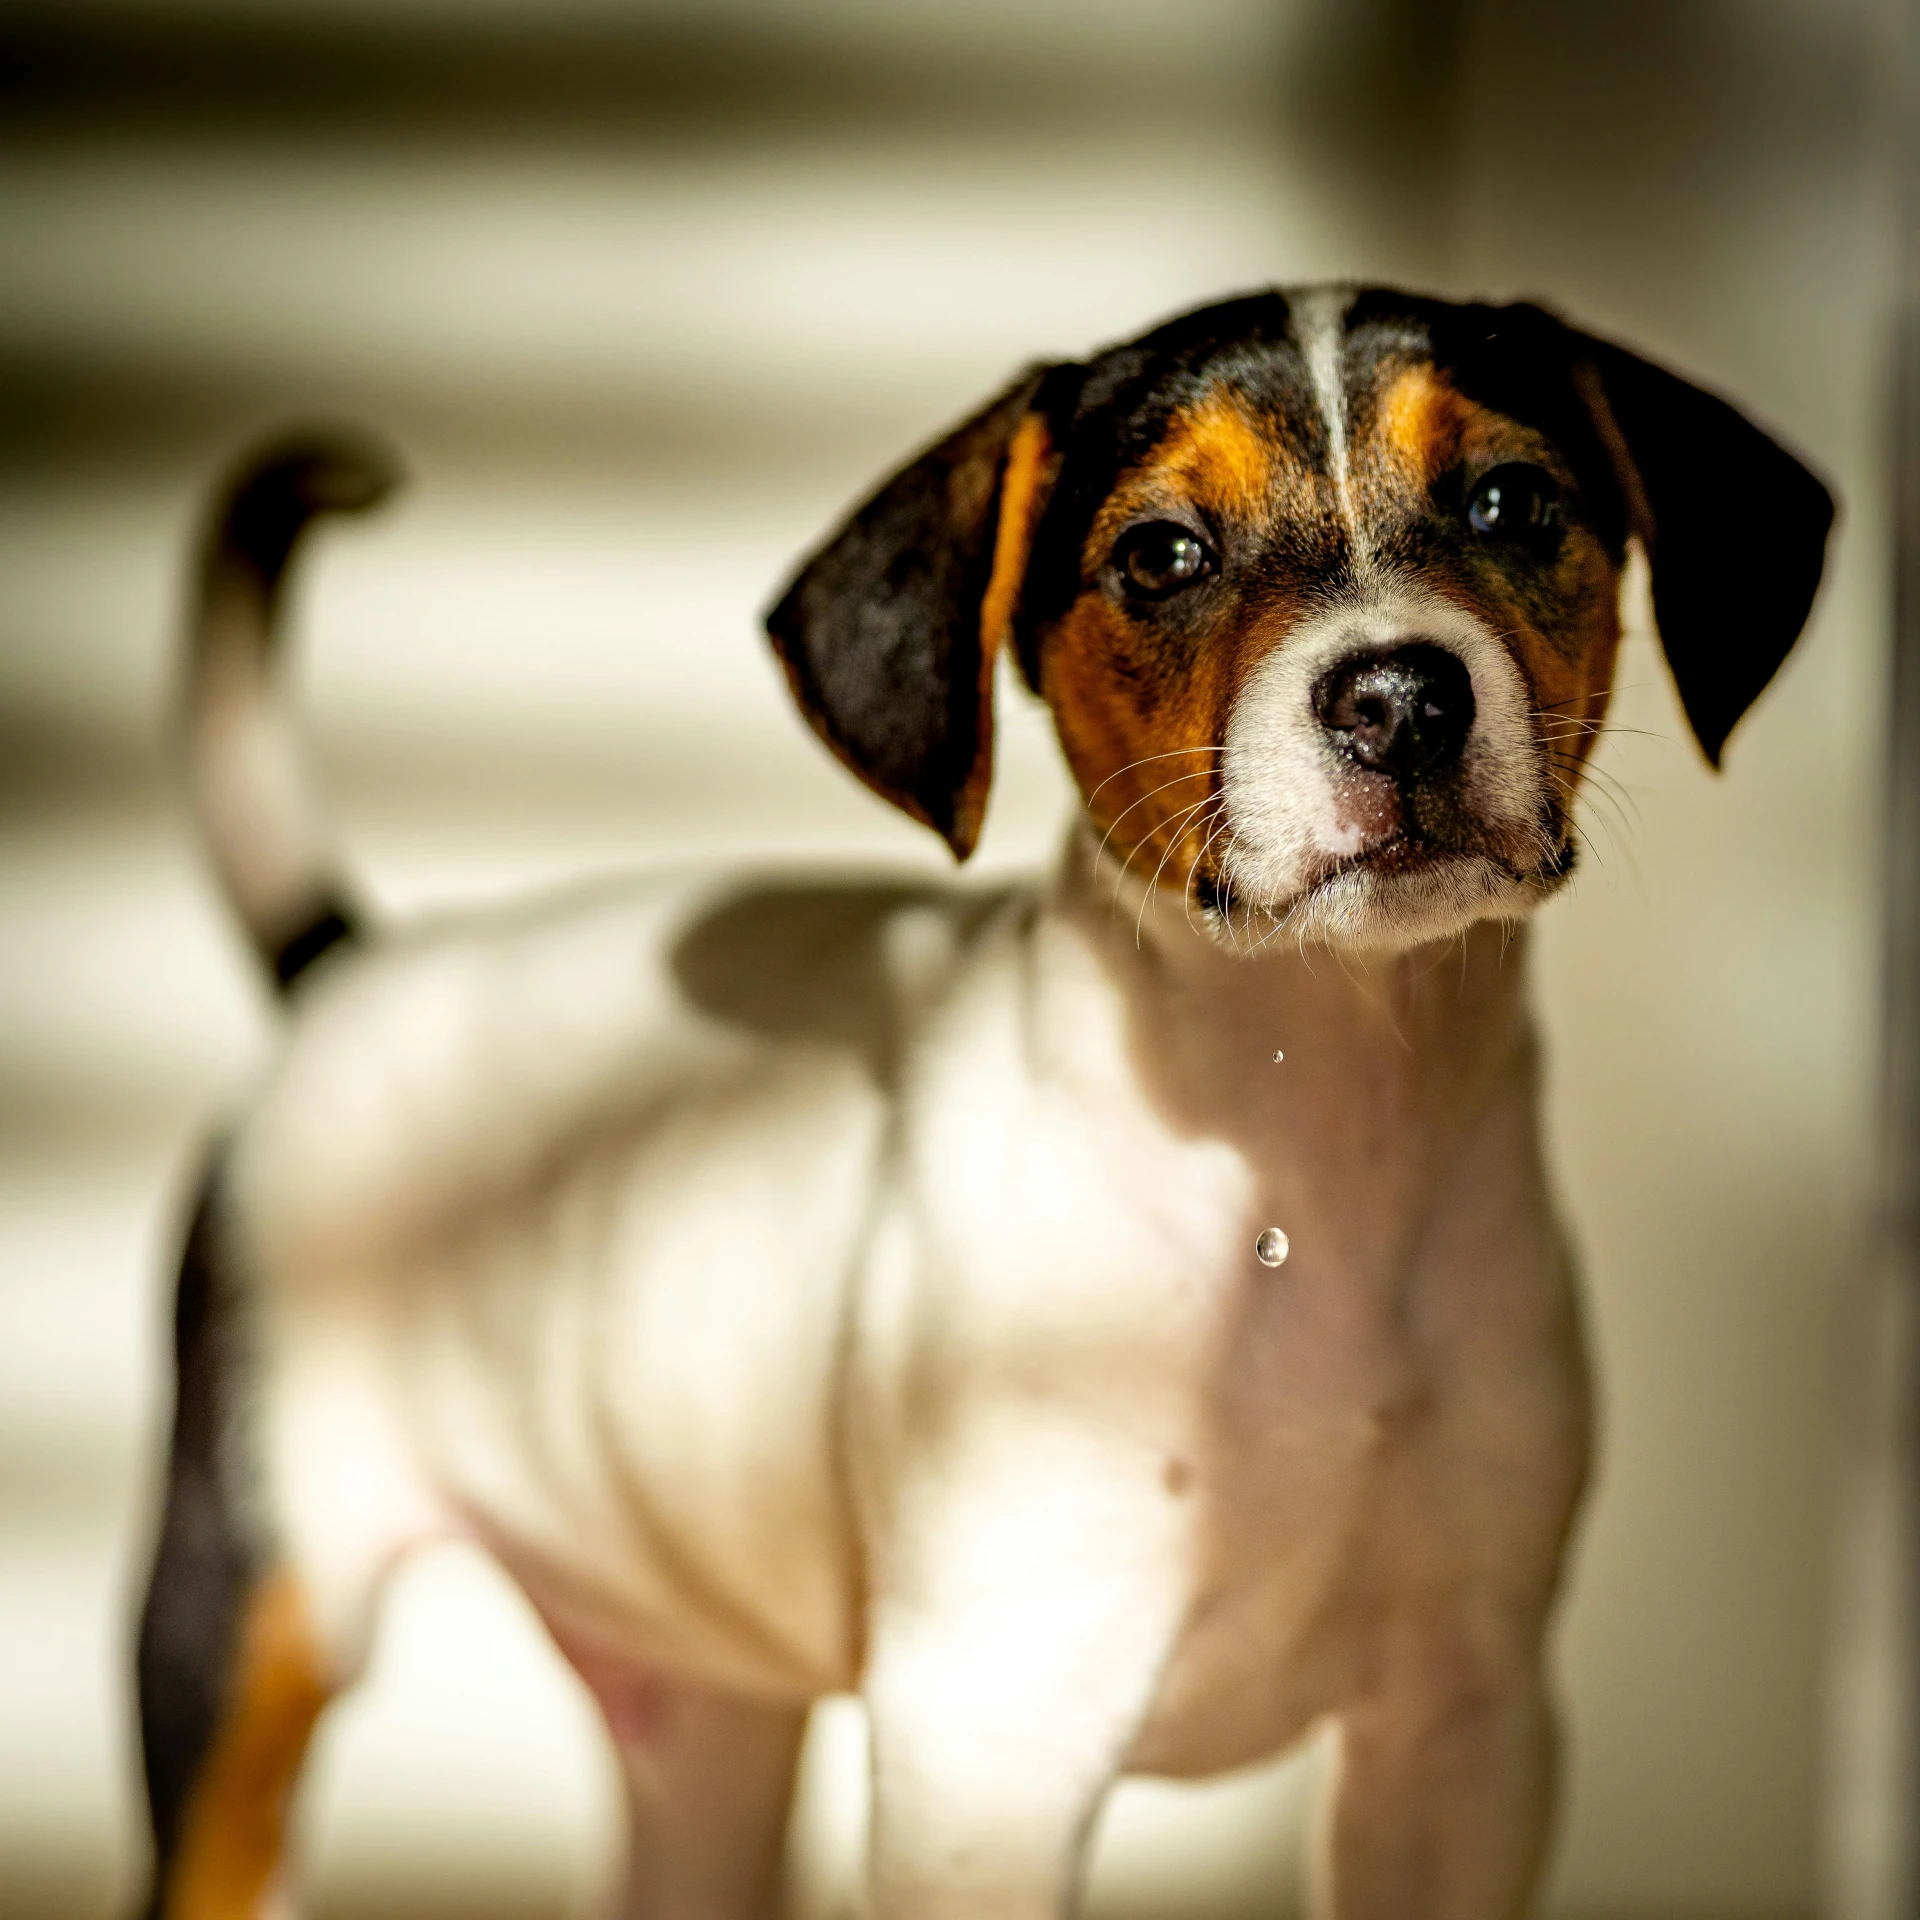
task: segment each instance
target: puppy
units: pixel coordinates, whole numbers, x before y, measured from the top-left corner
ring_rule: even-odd
[[[229,894],[290,998],[286,1044],[211,1165],[181,1276],[172,1470],[138,1663],[157,1869],[151,1914],[240,1920],[274,1898],[287,1800],[314,1717],[362,1664],[381,1582],[423,1542],[476,1540],[516,1579],[603,1706],[631,1779],[630,1914],[720,1920],[768,1902],[807,1703],[857,1688],[873,1730],[872,1894],[880,1920],[1046,1920],[1067,1910],[1100,1797],[1123,1771],[1200,1776],[1272,1754],[1330,1715],[1340,1749],[1318,1895],[1337,1920],[1488,1920],[1524,1909],[1545,1851],[1555,1759],[1541,1644],[1588,1457],[1588,1394],[1576,1303],[1540,1160],[1523,926],[1574,867],[1573,799],[1607,704],[1627,542],[1646,550],[1665,655],[1708,760],[1787,654],[1818,587],[1832,504],[1817,479],[1723,402],[1533,306],[1460,306],[1378,289],[1312,288],[1229,300],[1078,363],[1038,367],[888,481],[802,569],[768,623],[801,712],[856,776],[968,856],[988,802],[996,664],[1007,653],[1047,707],[1085,805],[1049,878],[1000,891],[702,878],[634,884],[363,945],[290,760],[268,681],[274,599],[300,529],[385,491],[380,461],[344,446],[286,447],[241,474],[206,547],[188,721],[198,808]]]

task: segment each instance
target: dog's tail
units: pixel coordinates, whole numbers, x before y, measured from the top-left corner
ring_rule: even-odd
[[[191,619],[184,733],[188,779],[194,810],[221,881],[257,949],[284,992],[310,964],[356,931],[289,718],[277,696],[274,669],[282,586],[295,547],[308,523],[321,514],[364,511],[384,498],[400,478],[397,464],[385,450],[358,437],[326,432],[285,437],[257,450],[239,464],[220,496],[199,555]]]

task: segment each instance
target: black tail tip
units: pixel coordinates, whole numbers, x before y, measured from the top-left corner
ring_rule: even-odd
[[[257,444],[233,464],[228,492],[233,499],[258,490],[280,493],[302,501],[312,512],[355,512],[369,508],[385,498],[405,477],[403,464],[395,450],[379,437],[360,428],[316,425],[283,430]]]
[[[381,503],[404,480],[404,466],[387,444],[356,429],[305,428],[278,434],[237,460],[221,493],[213,530],[213,557],[238,555],[269,583],[279,578],[298,534],[310,519],[326,513],[361,513]]]

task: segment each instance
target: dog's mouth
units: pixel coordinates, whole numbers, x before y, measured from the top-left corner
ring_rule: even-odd
[[[1484,851],[1471,845],[1443,841],[1418,832],[1399,831],[1355,853],[1330,860],[1309,885],[1319,886],[1349,874],[1368,873],[1388,879],[1428,873],[1457,860],[1483,858]]]
[[[1199,908],[1231,927],[1236,915],[1257,916],[1282,924],[1313,921],[1317,910],[1338,902],[1343,920],[1372,906],[1391,919],[1417,899],[1432,900],[1453,892],[1482,899],[1496,893],[1511,895],[1515,902],[1544,899],[1571,877],[1576,861],[1577,843],[1563,825],[1518,847],[1510,834],[1468,831],[1439,834],[1403,824],[1350,853],[1325,856],[1284,901],[1258,900],[1238,887],[1229,862],[1195,873],[1192,890]]]

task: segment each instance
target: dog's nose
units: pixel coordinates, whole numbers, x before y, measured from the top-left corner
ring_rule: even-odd
[[[1445,770],[1459,759],[1476,712],[1469,670],[1457,655],[1440,646],[1416,642],[1388,652],[1360,655],[1338,663],[1323,674],[1313,689],[1314,712],[1336,748],[1363,769],[1384,771],[1403,783]]]

